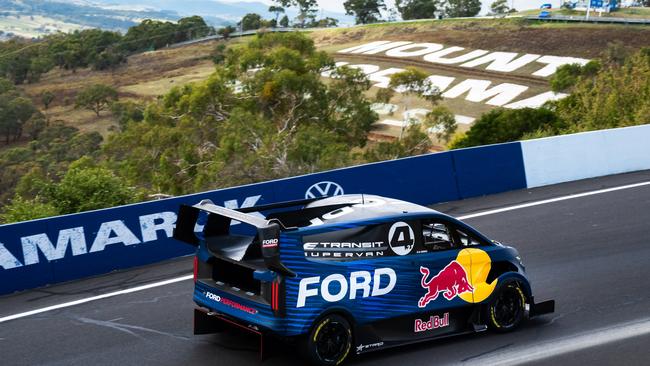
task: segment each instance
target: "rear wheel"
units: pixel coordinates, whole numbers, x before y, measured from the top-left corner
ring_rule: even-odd
[[[507,332],[516,329],[524,319],[526,298],[518,282],[513,281],[502,284],[498,287],[488,304],[487,313],[488,325],[493,329],[499,332]]]
[[[342,316],[335,314],[330,314],[320,319],[315,325],[309,335],[307,341],[307,356],[315,365],[339,365],[346,359],[352,346],[352,330],[349,322]]]

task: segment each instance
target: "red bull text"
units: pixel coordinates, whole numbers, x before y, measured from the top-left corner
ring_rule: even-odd
[[[414,328],[414,332],[419,333],[417,332],[422,332],[432,330],[449,326],[449,313],[443,313],[445,314],[441,317],[437,315],[433,316],[432,315],[428,321],[421,320],[419,319],[415,319]]]

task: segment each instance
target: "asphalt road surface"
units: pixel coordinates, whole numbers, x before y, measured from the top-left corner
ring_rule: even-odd
[[[513,192],[436,205],[436,209],[457,216],[489,211],[466,221],[490,237],[518,248],[526,265],[537,301],[553,298],[557,301],[556,312],[528,322],[516,332],[505,334],[487,332],[376,352],[351,360],[354,365],[443,365],[448,364],[481,365],[505,364],[566,365],[650,365],[650,282],[647,277],[650,267],[650,184],[559,200],[541,201],[609,188],[650,181],[650,172],[646,171]],[[255,338],[235,332],[204,336],[192,336],[192,280],[183,280],[169,284],[0,322],[0,365],[261,365],[304,364],[295,347],[274,343],[267,347],[270,356],[260,364]],[[0,298],[0,318],[50,306],[158,282],[191,274],[191,258],[185,258],[165,263],[21,293]],[[498,209],[532,202],[541,203],[506,211]]]

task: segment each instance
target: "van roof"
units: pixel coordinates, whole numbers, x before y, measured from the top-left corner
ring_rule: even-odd
[[[303,227],[310,226],[315,222],[322,224],[341,223],[353,221],[370,220],[381,217],[394,216],[417,213],[430,214],[438,212],[427,207],[404,201],[375,195],[350,194],[324,198],[307,204],[304,208],[299,210],[276,213],[269,215],[266,219],[278,219],[286,227]]]

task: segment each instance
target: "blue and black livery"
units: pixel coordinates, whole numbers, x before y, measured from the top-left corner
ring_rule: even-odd
[[[423,206],[384,197],[364,195],[346,195],[327,198],[296,201],[237,210],[232,210],[204,201],[194,206],[181,206],[174,238],[198,247],[195,262],[195,334],[211,333],[228,323],[256,333],[304,339],[307,357],[319,364],[332,365],[342,363],[350,353],[359,354],[398,345],[488,329],[507,331],[516,328],[524,318],[554,311],[554,301],[535,304],[523,264],[516,250],[489,239],[468,225],[454,218]]]

